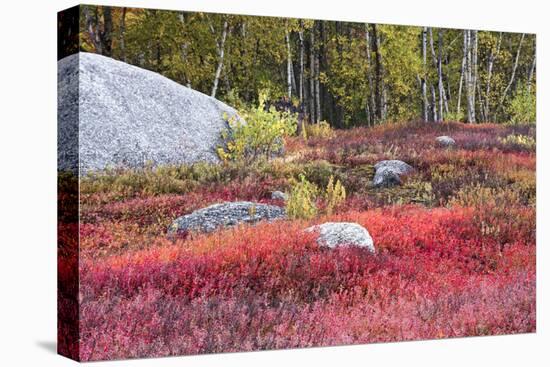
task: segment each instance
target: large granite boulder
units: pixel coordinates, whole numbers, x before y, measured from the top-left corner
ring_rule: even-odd
[[[159,74],[100,55],[88,53],[78,53],[58,60],[58,140],[59,144],[58,169],[76,171],[79,167],[81,173],[109,168],[139,168],[146,165],[177,164],[205,161],[218,162],[216,147],[222,143],[220,135],[223,130],[229,127],[223,115],[236,116],[236,111],[225,104],[204,94],[181,85]]]
[[[329,222],[314,226],[305,229],[309,232],[318,232],[319,236],[317,239],[317,243],[321,246],[332,248],[343,246],[356,246],[365,248],[371,252],[375,252],[373,240],[368,231],[362,226],[356,223],[344,222]]]
[[[378,187],[388,187],[402,184],[401,183],[401,176],[409,174],[414,171],[413,167],[406,163],[402,161],[398,160],[385,160],[377,163],[374,167],[376,171],[373,180],[373,186]]]
[[[455,140],[452,138],[448,136],[440,136],[436,138],[436,141],[439,146],[440,146],[449,148],[455,146],[456,144]]]
[[[172,223],[168,230],[169,234],[183,234],[191,232],[196,232],[209,233],[219,228],[233,226],[242,223],[255,223],[263,220],[270,221],[286,218],[286,214],[284,208],[272,205],[270,205],[243,201],[241,202],[230,202],[212,205],[195,211],[190,214],[179,217]]]

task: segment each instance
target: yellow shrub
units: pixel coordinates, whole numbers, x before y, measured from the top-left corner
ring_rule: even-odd
[[[344,187],[339,180],[334,181],[333,175],[331,176],[328,183],[325,194],[326,204],[326,212],[328,215],[332,214],[334,208],[345,201],[346,197],[346,191]]]
[[[317,186],[308,181],[303,175],[300,175],[300,181],[293,186],[288,200],[286,204],[286,211],[289,218],[296,219],[309,219],[314,217],[317,213],[317,208],[315,201],[318,191]]]
[[[325,121],[322,121],[318,123],[308,124],[304,124],[303,135],[307,140],[307,137],[320,138],[329,138],[333,136],[333,131],[329,123]]]
[[[502,144],[507,145],[513,145],[522,147],[526,149],[533,150],[535,149],[536,145],[536,140],[532,137],[527,135],[515,134],[511,134],[513,135],[509,135],[504,138],[499,138],[499,140]]]
[[[260,102],[258,107],[249,109],[241,110],[240,115],[242,119],[236,116],[224,116],[230,126],[230,130],[223,131],[221,135],[225,145],[217,148],[217,155],[224,161],[230,160],[251,162],[257,159],[262,158],[268,159],[275,155],[280,154],[284,149],[284,138],[295,133],[297,126],[297,115],[287,112],[278,112],[273,106],[268,110],[265,109],[267,95],[260,93]]]

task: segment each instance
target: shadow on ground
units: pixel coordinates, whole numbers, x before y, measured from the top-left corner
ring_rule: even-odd
[[[57,345],[56,341],[37,341],[36,344],[40,347],[51,353],[57,354]]]

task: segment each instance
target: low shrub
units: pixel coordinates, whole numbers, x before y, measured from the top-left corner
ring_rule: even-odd
[[[233,228],[211,235],[198,236],[185,243],[178,242],[136,252],[99,259],[81,258],[80,301],[81,356],[84,361],[95,359],[252,350],[260,348],[282,348],[495,334],[530,332],[535,330],[535,249],[533,237],[526,237],[528,228],[515,227],[513,239],[500,252],[498,239],[490,236],[479,237],[474,209],[460,207],[428,209],[414,205],[335,215],[326,220],[354,221],[368,228],[377,248],[376,257],[361,248],[322,249],[316,245],[314,234],[303,232],[304,222],[278,222]],[[516,218],[518,222],[529,221],[531,217],[523,215]]]
[[[286,204],[286,212],[290,219],[311,219],[317,214],[318,210],[316,204],[316,199],[318,192],[318,187],[306,179],[304,175],[299,175],[299,181],[293,186]]]
[[[327,215],[331,215],[333,212],[333,210],[346,201],[346,191],[344,187],[339,180],[334,181],[333,175],[331,176],[328,183],[325,191],[324,196],[326,202],[326,206],[325,210]]]
[[[280,155],[284,150],[284,138],[294,134],[297,128],[297,116],[291,113],[277,111],[273,106],[266,110],[265,105],[267,96],[260,94],[259,107],[240,111],[240,117],[236,116],[229,117],[225,116],[228,122],[230,129],[222,132],[222,136],[225,146],[218,147],[217,151],[220,158],[225,161],[231,160],[236,161],[240,160],[248,162],[254,161],[260,158],[269,159],[276,155]]]
[[[338,177],[337,166],[334,165],[325,160],[316,160],[303,165],[302,170],[304,175],[307,180],[313,183],[319,187],[326,187],[328,184],[331,177],[336,176]]]
[[[536,150],[536,142],[535,138],[530,136],[524,135],[517,135],[514,134],[506,136],[505,138],[499,138],[499,141],[504,145],[508,146],[521,148],[532,151]]]
[[[306,138],[320,138],[325,139],[330,138],[334,136],[334,132],[329,123],[325,121],[321,121],[317,123],[304,124],[304,133]]]
[[[536,121],[536,96],[534,86],[530,91],[524,86],[520,86],[517,90],[508,107],[508,113],[510,117],[510,123],[515,124],[534,124]]]
[[[417,179],[413,179],[406,182],[401,186],[397,186],[386,188],[377,189],[370,193],[379,206],[388,205],[403,205],[415,203],[430,207],[435,204],[435,197],[431,182],[422,181]]]

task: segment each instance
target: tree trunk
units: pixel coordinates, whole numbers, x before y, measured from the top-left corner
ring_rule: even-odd
[[[103,31],[101,35],[103,46],[103,55],[110,57],[112,56],[112,36],[113,26],[112,15],[112,11],[110,6],[103,6],[103,16],[104,24]]]
[[[298,34],[299,35],[300,51],[300,62],[299,68],[300,66],[299,79],[299,90],[298,95],[299,93],[300,106],[303,106],[304,92],[304,36],[302,26],[303,28],[303,23],[304,22],[300,21],[300,26],[301,28]]]
[[[531,87],[533,78],[535,76],[536,62],[536,43],[533,48],[534,52],[533,53],[533,60],[530,69],[528,77],[527,86],[527,93],[530,94]]]
[[[225,43],[228,32],[228,24],[227,20],[224,20],[223,28],[222,33],[221,39],[218,43],[218,55],[219,59],[218,64],[216,71],[212,89],[211,96],[215,98],[217,92],[218,86],[219,81],[223,67],[224,61]]]
[[[315,101],[315,42],[315,23],[310,32],[310,53],[309,57],[310,65],[309,75],[310,79],[310,94],[309,98],[310,114],[310,122],[316,122],[315,110],[316,112]]]
[[[125,45],[125,40],[126,22],[125,24],[126,18],[127,8],[123,7],[121,16],[120,27],[120,34],[119,38],[121,54],[121,59],[125,62],[127,62],[126,56]]]
[[[502,32],[500,32],[499,37],[496,48],[496,51],[491,50],[488,61],[487,82],[486,81],[485,100],[484,107],[485,121],[488,122],[490,118],[490,97],[491,83],[492,73],[496,56],[498,56],[500,50],[502,39]]]
[[[422,105],[423,116],[424,122],[428,121],[428,101],[427,96],[426,79],[427,67],[426,63],[427,53],[427,27],[424,27],[422,33],[422,62],[423,68],[421,80]]]
[[[373,89],[373,77],[371,67],[371,41],[368,27],[368,23],[366,23],[365,26],[366,51],[367,63],[367,71],[368,89],[367,108],[368,112],[367,114],[368,124],[372,126],[375,122],[376,116],[376,110],[375,95]]]
[[[477,121],[476,120],[476,95],[478,83],[478,66],[477,68],[478,60],[478,30],[473,30],[473,52],[472,56],[473,80],[472,96],[473,114],[473,122]]]
[[[320,87],[320,50],[319,46],[314,48],[315,52],[315,95],[316,117],[316,122],[318,123],[321,121],[322,117],[320,99],[320,92],[321,94]],[[321,29],[321,22],[316,25]],[[322,41],[321,46],[322,48]]]
[[[437,121],[442,121],[444,116],[443,115],[444,111],[448,113],[448,107],[445,90],[443,82],[442,63],[442,31],[440,28],[438,31],[438,52],[436,56],[434,44],[434,39],[433,35],[432,28],[428,28],[430,39],[430,45],[433,63],[436,68],[438,75],[438,83],[439,105],[439,112]]]
[[[521,49],[525,34],[522,33],[516,54],[510,79],[501,97],[499,104],[499,110],[502,110],[504,101],[510,89],[514,82],[516,72],[520,55],[521,51]]]
[[[466,61],[465,82],[466,86],[467,106],[467,114],[469,123],[475,123],[475,99],[473,61],[473,43],[472,31],[468,30],[465,30],[466,54]]]
[[[463,54],[461,66],[461,71],[457,96],[457,116],[460,116],[461,112],[461,107],[462,89],[464,80],[466,64],[467,52],[467,31],[464,31],[463,38]]]
[[[290,41],[290,37],[288,29],[287,28],[285,35],[287,54],[287,93],[289,101],[291,101],[292,93],[292,59]]]
[[[384,102],[382,94],[382,81],[382,64],[379,50],[380,44],[380,39],[377,30],[376,24],[371,24],[371,28],[373,36],[373,51],[375,55],[375,89],[376,111],[376,122],[382,122],[384,113]]]
[[[94,16],[90,14],[89,6],[84,6],[83,11],[86,24],[86,28],[91,41],[95,48],[97,53],[103,54],[103,50],[102,45],[101,38],[98,27],[98,6],[95,7]]]
[[[437,62],[438,69],[438,80],[440,103],[440,121],[444,121],[444,115],[443,110],[447,115],[449,111],[447,98],[443,80],[442,60],[443,54],[443,33],[442,29],[438,29],[438,64]]]
[[[432,85],[431,84],[432,102],[432,113],[433,121],[439,121],[437,106],[437,99],[434,86]]]
[[[446,95],[448,104],[452,99],[451,88],[450,78],[447,76],[446,81],[447,91]],[[445,58],[445,64],[447,67],[448,69],[449,63],[449,55],[447,54]],[[449,110],[451,109],[448,106]],[[445,80],[444,81],[445,83]]]
[[[487,117],[485,113],[485,111],[483,107],[483,101],[482,96],[480,83],[477,83],[476,86],[477,90],[478,102],[479,106],[479,110],[481,121],[487,121]]]

